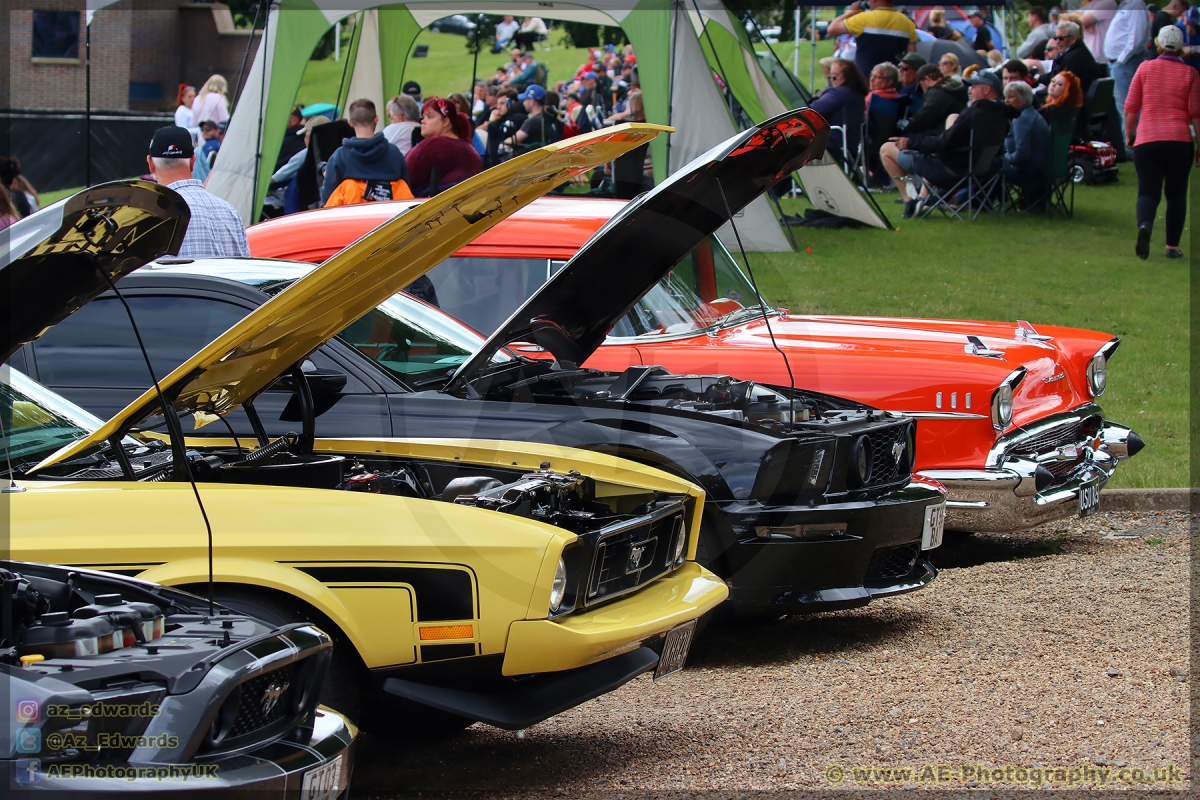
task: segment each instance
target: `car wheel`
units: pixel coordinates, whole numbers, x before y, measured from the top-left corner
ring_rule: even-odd
[[[1093,170],[1092,165],[1085,160],[1073,159],[1071,165],[1071,174],[1073,182],[1079,185],[1093,183]]]
[[[351,642],[332,621],[308,605],[284,594],[249,586],[221,584],[214,586],[213,601],[276,626],[309,621],[330,635],[334,643],[333,657],[321,690],[320,703],[338,711],[355,722],[360,718],[362,706],[362,688],[368,680],[365,666]],[[201,596],[207,596],[207,587],[202,584],[189,587],[181,587]]]

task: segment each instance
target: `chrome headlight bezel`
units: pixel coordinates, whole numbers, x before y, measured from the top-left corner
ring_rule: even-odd
[[[1107,355],[1101,350],[1095,354],[1089,362],[1086,371],[1088,386],[1092,397],[1098,397],[1104,394],[1107,386]]]
[[[1000,431],[1005,429],[1012,423],[1014,407],[1015,390],[1024,378],[1027,371],[1025,367],[1019,367],[1006,377],[992,394],[990,408],[992,424],[995,430]]]

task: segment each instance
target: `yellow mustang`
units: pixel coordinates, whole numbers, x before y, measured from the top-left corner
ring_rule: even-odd
[[[682,479],[614,457],[546,445],[480,441],[314,438],[311,351],[471,239],[555,186],[654,137],[663,127],[635,123],[536,150],[488,171],[385,223],[259,308],[178,368],[120,414],[104,424],[13,370],[0,387],[7,475],[20,478],[0,501],[10,522],[10,557],[115,571],[194,591],[272,622],[314,621],[334,637],[335,658],[322,700],[376,730],[456,728],[476,720],[511,729],[526,727],[655,669],[658,677],[681,668],[698,618],[726,599],[726,585],[693,562],[704,491]],[[3,359],[138,266],[179,248],[188,209],[170,189],[134,182],[94,187],[12,226],[9,252],[0,251],[0,293],[14,314],[0,351]],[[185,440],[184,422],[200,427],[240,407],[255,421],[254,397],[279,380],[292,382],[298,432],[269,442],[258,423],[259,441]],[[162,646],[137,656],[148,663],[170,656]]]

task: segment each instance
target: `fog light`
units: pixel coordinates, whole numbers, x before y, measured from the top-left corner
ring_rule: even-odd
[[[565,597],[567,576],[565,561],[560,557],[558,561],[550,594],[550,599],[549,608],[552,613],[557,612],[561,607]]]
[[[854,443],[851,452],[851,459],[849,477],[852,488],[860,488],[866,486],[871,479],[873,464],[873,456],[870,439],[865,435],[859,437]]]

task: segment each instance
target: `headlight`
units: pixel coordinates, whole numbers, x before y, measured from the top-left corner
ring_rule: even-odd
[[[853,488],[859,488],[867,485],[870,481],[873,467],[873,456],[871,444],[869,437],[864,435],[859,437],[854,443],[851,453],[849,476],[850,482]]]
[[[993,426],[998,430],[1003,430],[1011,423],[1013,410],[1013,391],[1010,385],[1004,383],[993,393],[991,408],[991,418]]]
[[[905,437],[905,448],[901,456],[899,466],[900,471],[906,473],[910,473],[915,463],[915,439],[916,423],[910,423],[907,429]]]
[[[680,516],[675,519],[674,532],[671,547],[669,564],[675,564],[682,563],[687,539],[686,527],[683,517]]]
[[[1086,371],[1089,387],[1093,396],[1098,397],[1103,394],[1106,388],[1107,378],[1107,357],[1104,352],[1098,352],[1089,363]]]
[[[565,562],[560,556],[556,569],[550,594],[549,608],[551,613],[557,612],[561,607],[566,593],[567,577],[567,570]]]

